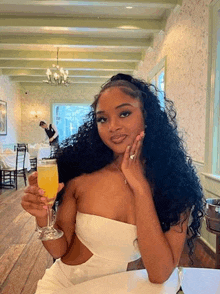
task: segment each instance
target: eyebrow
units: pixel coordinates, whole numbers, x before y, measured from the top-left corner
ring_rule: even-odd
[[[121,108],[125,106],[129,106],[134,107],[132,104],[128,103],[125,103],[121,104],[114,108],[116,109]],[[104,111],[100,110],[102,111],[98,111],[97,110],[96,115],[99,114],[105,113],[105,111]]]

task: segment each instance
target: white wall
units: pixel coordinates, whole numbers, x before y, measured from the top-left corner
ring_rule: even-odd
[[[177,111],[177,118],[179,129],[183,132],[187,145],[188,151],[195,163],[203,186],[206,198],[213,198],[220,197],[220,193],[216,193],[219,189],[220,184],[217,180],[208,179],[202,174],[204,167],[205,143],[206,109],[208,62],[209,4],[212,0],[184,0],[179,10],[173,11],[170,15],[167,22],[165,31],[160,33],[155,39],[153,47],[148,50],[143,61],[138,67],[136,75],[147,80],[149,74],[152,70],[165,56],[167,61],[166,76],[166,91],[167,97],[174,101],[175,107]],[[204,220],[202,228],[202,237],[209,247],[215,251],[216,245],[216,236],[208,232]]]
[[[48,122],[48,123],[52,122],[51,104],[54,102],[66,102],[87,103],[91,104],[94,99],[94,95],[98,93],[101,87],[93,86],[89,87],[83,86],[77,84],[73,84],[67,87],[59,86],[42,85],[37,86],[25,86],[22,92],[21,109],[22,114],[21,123],[22,138],[23,142],[30,143],[38,143],[45,139],[45,132],[39,126],[40,120],[44,120]],[[36,119],[31,113],[33,110],[42,112]]]
[[[10,79],[6,76],[0,75],[0,100],[6,101],[7,103],[7,135],[0,135],[0,143],[5,144],[12,144],[18,142],[20,142],[21,138],[21,97],[20,92],[21,94],[21,89],[19,85],[12,83],[11,83]]]
[[[138,76],[148,79],[148,74],[162,58],[167,57],[166,86],[166,93],[169,98],[174,101],[177,111],[177,117],[180,129],[184,130],[189,152],[195,161],[204,162],[205,134],[205,120],[206,98],[207,74],[208,42],[208,13],[209,9],[208,4],[212,1],[208,0],[195,1],[197,0],[183,0],[180,10],[173,11],[168,19],[165,31],[158,35],[155,39],[154,46],[146,54],[142,64],[138,67]]]

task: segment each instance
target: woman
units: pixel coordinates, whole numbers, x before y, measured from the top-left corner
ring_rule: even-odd
[[[102,88],[92,105],[93,109],[90,113],[88,119],[80,129],[78,133],[64,142],[57,159],[59,171],[60,182],[64,183],[64,192],[61,198],[55,226],[64,232],[64,236],[57,240],[43,242],[44,246],[57,261],[53,265],[38,284],[37,293],[47,293],[91,279],[113,273],[126,271],[130,264],[141,257],[142,263],[148,274],[149,280],[153,283],[163,283],[168,279],[179,261],[187,234],[190,254],[193,250],[193,239],[198,236],[203,212],[203,195],[201,186],[191,161],[184,148],[182,139],[178,135],[173,103],[165,98],[165,109],[161,109],[159,99],[147,83],[123,74],[118,74],[110,79]],[[37,185],[37,176],[35,172],[29,179],[30,185],[26,190],[22,200],[22,205],[24,209],[36,217],[38,227],[46,226],[46,200]]]

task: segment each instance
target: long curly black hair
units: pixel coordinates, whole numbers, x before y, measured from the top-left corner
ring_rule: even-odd
[[[113,151],[104,144],[99,136],[97,126],[95,114],[96,106],[100,96],[105,90],[111,87],[120,87],[121,90],[135,99],[139,99],[142,103],[142,110],[146,128],[142,151],[142,155],[145,161],[145,175],[152,189],[154,202],[158,216],[163,232],[169,231],[170,227],[180,223],[180,215],[185,213],[186,217],[188,212],[191,212],[191,219],[188,228],[188,236],[187,241],[189,249],[189,256],[191,257],[194,247],[194,239],[200,235],[201,221],[204,215],[204,197],[202,188],[195,168],[192,163],[192,159],[187,153],[184,141],[177,130],[176,113],[173,102],[168,99],[163,92],[165,107],[161,106],[158,96],[158,89],[142,80],[131,77],[133,76],[122,74],[116,74],[102,86],[100,93],[96,95],[90,112],[86,120],[77,133],[68,138],[61,143],[57,158],[60,182],[66,183],[71,179],[84,173],[91,173],[102,168],[114,160]],[[63,200],[60,196],[59,201]]]

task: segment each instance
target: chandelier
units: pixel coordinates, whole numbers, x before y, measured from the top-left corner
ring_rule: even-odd
[[[64,85],[68,86],[69,85],[68,76],[68,70],[64,70],[61,66],[61,69],[58,64],[58,58],[59,48],[57,48],[57,65],[53,64],[51,69],[48,68],[46,72],[47,78],[47,80],[42,81],[44,82],[51,85]]]

